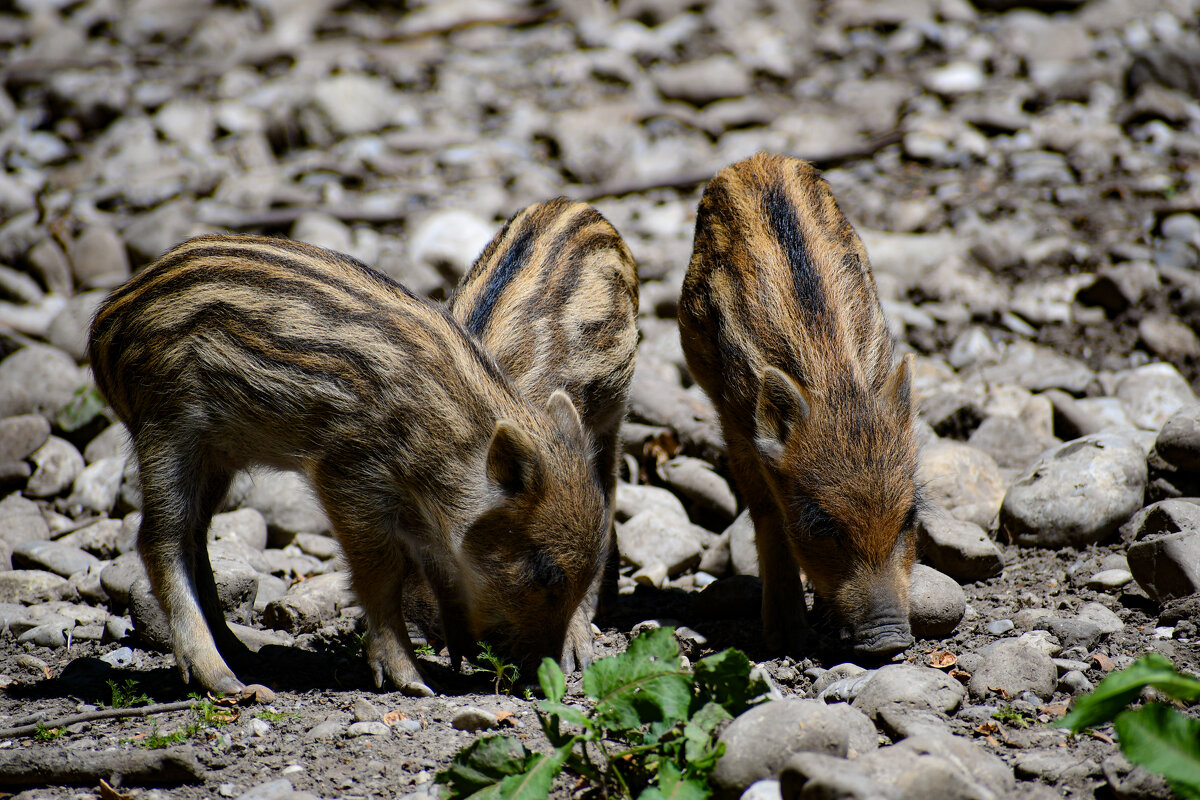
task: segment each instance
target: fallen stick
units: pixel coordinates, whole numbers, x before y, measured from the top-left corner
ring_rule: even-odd
[[[72,784],[95,785],[102,779],[120,785],[160,786],[202,781],[203,769],[191,747],[155,751],[114,749],[101,751],[82,751],[59,747],[45,747],[0,751],[0,786],[7,788]]]
[[[199,703],[195,699],[170,703],[163,703],[131,708],[111,708],[79,713],[74,715],[52,719],[40,719],[35,722],[5,729],[0,729],[0,739],[21,737],[35,734],[40,727],[47,730],[66,726],[82,722],[108,718],[141,717],[175,711],[192,709]]]

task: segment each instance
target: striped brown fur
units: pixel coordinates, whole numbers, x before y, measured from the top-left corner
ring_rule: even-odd
[[[624,418],[637,350],[638,277],[636,263],[617,231],[591,205],[560,198],[525,208],[510,219],[477,260],[449,300],[450,314],[480,340],[524,395],[534,403],[543,403],[558,389],[572,398],[594,443],[594,471],[604,486],[607,513],[611,520],[614,504],[619,427]],[[591,661],[589,603],[581,606],[567,649],[574,647],[581,667]],[[610,539],[609,552],[616,556]]]
[[[798,566],[806,573],[818,597],[829,602],[849,643],[864,655],[893,652],[912,643],[908,619],[910,573],[915,553],[915,518],[921,498],[914,482],[917,454],[912,425],[909,356],[893,367],[893,346],[880,308],[867,254],[856,232],[839,210],[828,186],[811,164],[782,156],[761,154],[722,170],[706,187],[698,211],[693,255],[683,287],[679,315],[683,346],[692,374],[713,400],[721,419],[732,473],[753,517],[762,578],[764,629],[772,647],[794,650],[804,643],[807,626]]]
[[[235,470],[253,463],[303,471],[333,523],[371,632],[369,655],[377,684],[386,678],[403,690],[425,694],[401,610],[405,576],[419,572],[435,590],[454,663],[478,639],[490,640],[509,658],[530,668],[545,656],[560,657],[571,618],[600,569],[606,537],[603,487],[590,470],[588,438],[572,403],[564,393],[551,393],[535,406],[525,399],[479,343],[441,309],[346,256],[299,243],[261,237],[206,236],[184,242],[111,294],[93,321],[89,352],[98,385],[133,436],[145,497],[138,545],[156,595],[167,614],[180,673],[212,690],[231,691],[242,687],[216,648],[239,650],[220,612],[205,545],[209,521]]]

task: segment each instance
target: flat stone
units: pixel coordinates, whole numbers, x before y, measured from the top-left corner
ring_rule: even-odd
[[[1119,589],[1125,586],[1133,580],[1133,574],[1125,569],[1110,569],[1097,572],[1086,581],[1085,585],[1089,588],[1101,591],[1111,591]]]
[[[308,731],[307,736],[316,739],[321,739],[334,738],[342,735],[346,730],[346,722],[335,720],[326,720],[316,725]]]
[[[266,520],[260,512],[252,508],[244,508],[238,510],[214,515],[208,531],[209,539],[213,541],[230,540],[237,541],[256,551],[262,551],[267,547],[268,533]]]
[[[642,511],[655,509],[661,516],[688,519],[686,511],[681,501],[669,490],[658,487],[642,485],[632,485],[619,481],[616,493],[616,517],[619,522],[624,522]]]
[[[122,520],[102,519],[93,524],[73,532],[56,540],[59,543],[80,549],[99,559],[113,559],[119,555],[120,540],[123,535],[124,525]]]
[[[1079,360],[1060,354],[1049,348],[1018,341],[1008,347],[1000,363],[982,366],[981,376],[988,384],[1017,384],[1036,393],[1050,389],[1061,389],[1073,395],[1083,395],[1095,379],[1095,373]]]
[[[748,510],[744,510],[735,520],[725,532],[729,537],[730,556],[734,574],[741,575],[759,576],[758,556],[755,535],[755,527]]]
[[[30,458],[36,468],[25,487],[25,494],[34,497],[52,497],[60,494],[72,486],[85,467],[84,458],[71,443],[52,435]]]
[[[982,662],[974,671],[968,685],[972,698],[985,699],[995,690],[1001,690],[1008,697],[1018,697],[1021,693],[1029,691],[1046,701],[1051,697],[1057,684],[1057,671],[1050,655],[1018,639],[1002,639],[981,650]]]
[[[341,549],[337,541],[331,537],[315,534],[299,533],[294,537],[292,545],[300,549],[303,553],[322,560],[329,560],[337,558],[341,555]]]
[[[121,484],[127,460],[123,455],[100,460],[84,468],[74,482],[71,494],[67,499],[67,506],[79,513],[91,511],[107,515],[113,510],[120,492]]]
[[[1005,496],[1000,515],[1001,528],[1019,544],[1045,547],[1084,546],[1102,541],[1112,533],[1141,506],[1147,480],[1145,451],[1132,439],[1120,433],[1103,432],[1065,443],[1042,456],[1015,481]]]
[[[69,592],[70,585],[66,578],[50,572],[41,570],[18,570],[0,573],[0,602],[29,604],[60,599]]]
[[[757,780],[776,778],[790,756],[799,751],[817,752],[842,757],[852,753],[859,755],[877,747],[877,736],[869,719],[860,711],[844,704],[830,705],[815,699],[790,698],[763,703],[743,713],[722,732],[719,741],[725,743],[725,752],[711,778],[719,797],[735,797]]]
[[[623,558],[638,567],[658,562],[663,563],[672,576],[698,564],[703,551],[703,541],[690,523],[672,518],[664,517],[652,509],[640,513],[625,523],[617,525],[617,536],[618,548]]]
[[[1007,469],[1024,469],[1046,450],[1058,444],[1057,440],[1044,438],[1036,434],[1017,418],[1001,415],[993,415],[986,418],[967,440],[967,444],[988,454],[993,458],[999,467]]]
[[[386,736],[391,734],[391,729],[383,721],[361,721],[350,724],[346,731],[346,735],[352,738],[363,736]]]
[[[65,578],[75,573],[100,563],[99,559],[77,547],[58,541],[26,541],[14,547],[12,555],[14,566],[21,569],[45,570]]]
[[[462,210],[443,210],[431,214],[417,223],[408,242],[408,256],[411,261],[426,265],[457,280],[466,273],[497,232],[496,226],[476,214]]]
[[[16,351],[0,362],[0,416],[5,417],[34,413],[42,415],[52,422],[57,412],[72,400],[76,390],[89,383],[86,371],[78,367],[69,355],[53,347],[33,344]]]
[[[295,533],[303,532],[324,534],[330,532],[330,522],[315,497],[309,485],[298,473],[256,469],[250,471],[250,481],[241,505],[258,510],[266,520],[270,538],[282,544],[288,542]]]
[[[940,713],[951,714],[962,704],[967,692],[959,682],[937,669],[907,664],[894,664],[880,667],[859,692],[852,705],[867,714],[871,719],[875,719],[883,706],[898,703],[922,709],[927,708]]]
[[[984,529],[972,522],[956,519],[946,514],[935,511],[919,515],[919,534],[921,538],[921,551],[926,559],[938,570],[960,581],[967,582],[981,580],[998,575],[1003,571],[1004,565],[1001,551],[998,545],[988,537]]]
[[[68,255],[76,281],[85,288],[113,288],[128,279],[131,273],[129,258],[124,244],[119,235],[111,227],[100,225],[89,225],[68,246]]]
[[[823,753],[809,752],[797,752],[790,757],[780,772],[781,795],[788,798],[828,798],[832,800],[900,800],[900,795],[896,789],[871,777],[857,761],[852,761]]]
[[[664,97],[683,100],[699,106],[724,98],[745,96],[751,92],[752,86],[749,72],[733,58],[727,55],[717,55],[698,61],[692,61],[678,65],[658,68],[651,71],[651,77]]]

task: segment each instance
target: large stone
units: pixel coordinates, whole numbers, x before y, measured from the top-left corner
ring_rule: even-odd
[[[652,78],[664,97],[683,100],[699,106],[716,100],[728,97],[741,97],[751,92],[752,86],[749,72],[733,58],[727,55],[718,55],[697,61],[692,61],[676,66],[661,67],[652,72]]]
[[[954,579],[924,564],[914,564],[910,589],[910,609],[909,616],[913,635],[918,638],[937,638],[950,635],[961,620],[966,610],[966,597],[964,591]]]
[[[982,527],[989,527],[1004,498],[1005,482],[995,461],[990,456],[975,448],[954,440],[938,439],[921,450],[917,479],[924,484],[927,496],[941,506],[949,510],[954,517],[970,521]]]
[[[53,347],[31,344],[19,350],[0,361],[0,417],[33,413],[40,414],[53,422],[56,412],[71,401],[77,389],[87,384],[88,378],[85,370],[80,369],[69,355]]]
[[[999,467],[1009,469],[1023,469],[1046,450],[1059,442],[1055,440],[1037,435],[1018,419],[1003,415],[993,415],[984,420],[968,439],[967,443],[991,456]]]
[[[983,367],[980,374],[988,384],[1017,384],[1035,392],[1051,389],[1061,389],[1073,395],[1082,395],[1095,379],[1095,374],[1084,364],[1076,359],[1058,353],[1048,348],[1019,341],[1007,348],[1000,363]]]
[[[42,415],[28,414],[0,419],[0,464],[23,461],[45,444],[50,435],[50,424]]]
[[[252,508],[246,508],[235,511],[214,515],[209,528],[208,534],[210,541],[231,539],[242,543],[253,550],[260,551],[267,547],[268,533],[266,520],[260,512]]]
[[[35,569],[48,571],[63,577],[68,577],[75,573],[100,563],[99,559],[77,547],[58,541],[28,541],[14,547],[12,555],[14,566],[20,569]]]
[[[1139,541],[1129,546],[1127,553],[1131,573],[1136,581],[1151,598],[1160,603],[1200,592],[1200,530],[1159,536]]]
[[[729,536],[731,561],[735,575],[759,576],[758,556],[756,543],[755,526],[748,510],[744,510],[735,520],[726,532]]]
[[[1132,420],[1138,427],[1149,430],[1159,430],[1179,410],[1197,401],[1187,381],[1173,365],[1164,363],[1154,363],[1130,371],[1118,383],[1115,395],[1126,406]]]
[[[241,505],[257,509],[266,520],[272,541],[281,544],[287,543],[295,533],[327,533],[331,530],[329,520],[315,497],[309,484],[298,473],[256,469],[250,472],[251,480]]]
[[[429,266],[456,280],[466,273],[496,233],[496,226],[473,213],[461,210],[445,210],[429,215],[416,225],[408,242],[408,256],[411,261]]]
[[[116,504],[127,460],[123,455],[99,460],[83,469],[74,482],[71,494],[67,499],[68,508],[77,510],[77,513],[88,511],[104,514],[110,513]]]
[[[737,514],[737,502],[727,481],[719,475],[715,471],[708,463],[700,459],[684,456],[676,456],[660,466],[658,471],[663,480],[670,486],[705,510],[714,514],[725,524],[731,522]]]
[[[687,520],[687,514],[682,502],[670,491],[662,488],[642,485],[634,485],[618,482],[616,494],[616,520],[623,523],[642,511],[653,509],[661,515]]]
[[[814,699],[790,698],[764,703],[743,713],[724,730],[719,740],[725,744],[725,752],[711,778],[720,797],[735,797],[757,780],[776,778],[790,756],[799,751],[818,752],[836,756],[861,755],[877,746],[877,735],[869,719],[860,711],[844,704],[829,705]]]
[[[50,538],[49,527],[37,504],[23,497],[18,493],[13,493],[0,502],[0,540],[14,547],[31,540],[45,540]]]
[[[981,580],[998,575],[1003,571],[1004,565],[1001,551],[997,544],[989,538],[983,529],[975,523],[957,519],[936,511],[919,516],[919,531],[921,539],[921,550],[925,557],[935,568],[957,580],[967,582]]]
[[[52,436],[29,458],[36,467],[25,488],[26,495],[37,497],[52,497],[60,494],[73,485],[85,466],[84,459],[77,449],[68,441]]]
[[[44,570],[24,570],[18,569],[0,573],[0,603],[15,603],[32,604],[61,599],[70,595],[70,584],[66,578]]]
[[[859,691],[852,705],[874,720],[884,706],[897,703],[920,709],[929,709],[944,714],[952,714],[961,704],[967,692],[959,682],[937,669],[909,664],[894,664],[880,667]]]
[[[1169,499],[1154,503],[1140,510],[1120,527],[1121,538],[1127,543],[1151,539],[1166,534],[1185,532],[1200,532],[1200,500],[1190,501],[1183,499]]]
[[[102,225],[90,225],[68,247],[68,255],[77,283],[86,288],[113,288],[130,277],[130,265],[126,248],[119,235],[112,228]]]
[[[315,105],[324,115],[331,129],[340,135],[352,135],[371,132],[389,126],[397,117],[400,110],[406,107],[402,96],[394,88],[391,82],[383,78],[354,73],[348,73],[324,78],[316,82],[312,88],[312,98]]]
[[[618,548],[623,558],[640,568],[659,563],[663,564],[672,576],[697,564],[702,554],[704,540],[698,532],[703,530],[685,521],[666,517],[651,509],[640,513],[625,523],[617,525],[617,536]]]
[[[1104,432],[1065,443],[1046,453],[1016,480],[1005,496],[1000,516],[1001,527],[1017,544],[1048,547],[1085,546],[1102,541],[1112,533],[1141,506],[1147,481],[1145,451],[1134,440],[1120,433]]]
[[[63,309],[54,317],[47,332],[47,336],[51,344],[67,353],[77,360],[86,360],[88,334],[92,320],[99,305],[107,295],[107,291],[94,291],[81,294],[70,298]]]
[[[1200,471],[1200,404],[1191,404],[1180,409],[1168,419],[1161,429],[1155,443],[1155,450],[1160,457],[1179,469],[1186,470]]]
[[[1043,700],[1048,700],[1056,688],[1058,676],[1057,670],[1049,654],[1023,641],[1015,639],[1002,639],[980,651],[981,662],[974,670],[968,685],[972,698],[983,699],[998,690],[1007,698],[1014,698],[1027,691],[1031,692]]]

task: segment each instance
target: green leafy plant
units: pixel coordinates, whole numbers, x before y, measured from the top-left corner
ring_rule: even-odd
[[[78,430],[93,421],[103,410],[106,404],[104,399],[94,384],[87,384],[76,389],[71,400],[56,413],[56,422],[61,429],[68,432]]]
[[[476,666],[480,671],[493,676],[494,690],[497,694],[504,693],[509,695],[520,674],[519,669],[516,665],[505,660],[502,656],[495,654],[489,645],[483,642],[477,642],[480,652],[476,659]]]
[[[300,715],[292,712],[280,712],[269,709],[264,709],[254,714],[255,717],[262,719],[266,721],[275,723],[283,721],[290,718],[300,719]]]
[[[52,728],[47,728],[43,723],[39,722],[36,725],[36,730],[34,734],[34,740],[41,742],[50,742],[55,740],[65,734],[65,728],[60,727]]]
[[[1010,705],[1005,705],[992,714],[992,718],[1015,727],[1025,728],[1029,727],[1033,716],[1022,711]]]
[[[195,735],[199,730],[199,723],[193,722],[183,728],[166,734],[160,734],[156,723],[152,727],[152,731],[143,738],[135,741],[138,746],[147,749],[160,749],[183,742]]]
[[[1177,795],[1188,800],[1200,800],[1200,719],[1186,716],[1167,704],[1153,701],[1135,709],[1127,708],[1138,699],[1146,687],[1152,687],[1168,697],[1187,703],[1200,702],[1200,680],[1177,671],[1168,659],[1158,653],[1149,653],[1124,669],[1107,676],[1090,694],[1079,697],[1068,714],[1055,724],[1077,732],[1112,720],[1123,753],[1130,761],[1166,778]]]
[[[139,691],[139,687],[136,679],[127,679],[122,685],[113,680],[105,680],[111,691],[111,708],[127,708],[142,704],[151,704],[151,699],[143,692]]]
[[[547,797],[555,778],[565,769],[587,780],[599,793],[643,800],[702,800],[710,794],[707,781],[724,749],[716,739],[717,727],[761,700],[768,688],[763,681],[751,677],[751,664],[743,653],[731,649],[696,662],[693,672],[684,671],[672,628],[658,628],[634,638],[625,653],[593,662],[583,673],[583,692],[595,702],[590,711],[565,703],[566,679],[555,661],[544,659],[537,676],[546,699],[536,704],[538,719],[553,749],[550,754],[532,753],[516,738],[501,736],[482,737],[458,753],[451,765],[437,776],[437,782],[447,785],[449,798],[537,800]]]
[[[424,645],[415,646],[414,651],[417,655],[431,657],[436,655],[434,648],[428,644],[422,644]]]
[[[219,695],[216,700],[208,696],[203,696],[198,693],[189,693],[189,698],[195,700],[197,704],[194,708],[197,718],[197,723],[204,727],[220,727],[237,719],[238,715],[237,709],[229,706],[219,704]]]

